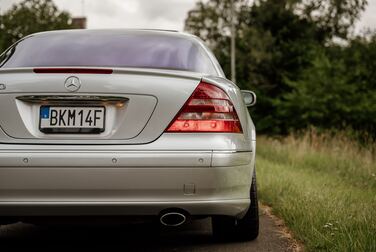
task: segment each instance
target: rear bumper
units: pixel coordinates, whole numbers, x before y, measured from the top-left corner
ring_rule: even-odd
[[[72,202],[0,202],[0,216],[5,216],[14,217],[21,216],[25,217],[40,216],[128,216],[155,216],[160,214],[163,210],[170,209],[182,209],[194,216],[201,216],[224,215],[242,217],[245,213],[250,203],[250,199],[236,199],[234,200],[219,200],[191,201],[187,200],[183,201],[170,201],[166,202],[156,201],[152,201],[132,202],[128,201],[118,202],[88,202],[84,201]]]
[[[174,151],[148,151],[144,152],[126,151],[119,152],[111,151],[89,151],[85,152],[69,151],[20,151],[14,152],[0,151],[0,216],[51,216],[104,215],[157,215],[162,211],[168,208],[179,208],[183,209],[192,215],[219,215],[242,216],[250,204],[249,192],[254,164],[254,153],[250,152]]]

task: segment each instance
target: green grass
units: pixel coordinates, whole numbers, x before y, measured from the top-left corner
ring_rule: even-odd
[[[367,149],[363,149],[356,143],[341,136],[333,137],[309,133],[302,137],[291,136],[281,140],[275,140],[264,137],[258,138],[257,149],[257,164],[259,195],[261,202],[272,207],[273,213],[282,218],[298,240],[302,241],[307,251],[376,251],[376,170],[374,145]]]

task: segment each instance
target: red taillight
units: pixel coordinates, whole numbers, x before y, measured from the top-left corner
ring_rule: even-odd
[[[228,96],[223,90],[216,86],[208,83],[201,82],[175,118],[166,130],[168,132],[217,132],[240,133],[243,131],[242,130],[240,122],[234,107]]]

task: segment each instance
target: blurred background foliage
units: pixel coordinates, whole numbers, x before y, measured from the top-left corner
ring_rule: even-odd
[[[50,0],[24,0],[18,4],[14,4],[11,9],[8,10],[0,15],[0,52],[2,52],[11,45],[23,37],[32,33],[51,30],[68,29],[73,28],[71,16],[68,12],[58,10],[55,4]]]
[[[236,16],[236,68],[237,84],[243,89],[254,90],[258,96],[258,104],[250,111],[260,134],[282,135],[301,130],[314,126],[318,129],[350,130],[352,132],[366,132],[368,136],[376,137],[376,34],[370,31],[361,35],[354,35],[353,26],[364,10],[368,0],[206,0],[197,2],[195,6],[187,15],[185,23],[185,30],[202,38],[214,52],[218,58],[227,76],[230,77],[230,44],[231,4],[234,3]],[[0,15],[0,51],[4,50],[14,42],[31,33],[49,30],[74,28],[70,14],[59,10],[51,0],[24,0]]]
[[[241,88],[257,91],[258,103],[251,111],[258,131],[267,134],[286,134],[313,126],[319,129],[330,130],[346,130],[371,133],[375,138],[376,112],[376,35],[372,32],[366,32],[362,35],[354,35],[353,26],[364,10],[367,4],[367,0],[257,0],[252,2],[245,0],[210,0],[197,2],[195,8],[190,11],[185,22],[185,30],[198,36],[207,42],[218,58],[227,76],[230,77],[230,10],[231,2],[235,3],[236,19],[236,69],[237,83]]]

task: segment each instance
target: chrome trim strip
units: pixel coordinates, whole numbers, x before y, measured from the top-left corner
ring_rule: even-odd
[[[124,97],[108,96],[100,96],[78,95],[30,95],[28,96],[20,96],[16,99],[26,102],[32,103],[36,103],[41,104],[39,103],[57,104],[61,105],[62,104],[70,104],[75,103],[82,104],[80,103],[87,104],[96,104],[100,103],[115,104],[119,104],[119,103],[123,104],[130,99]]]

